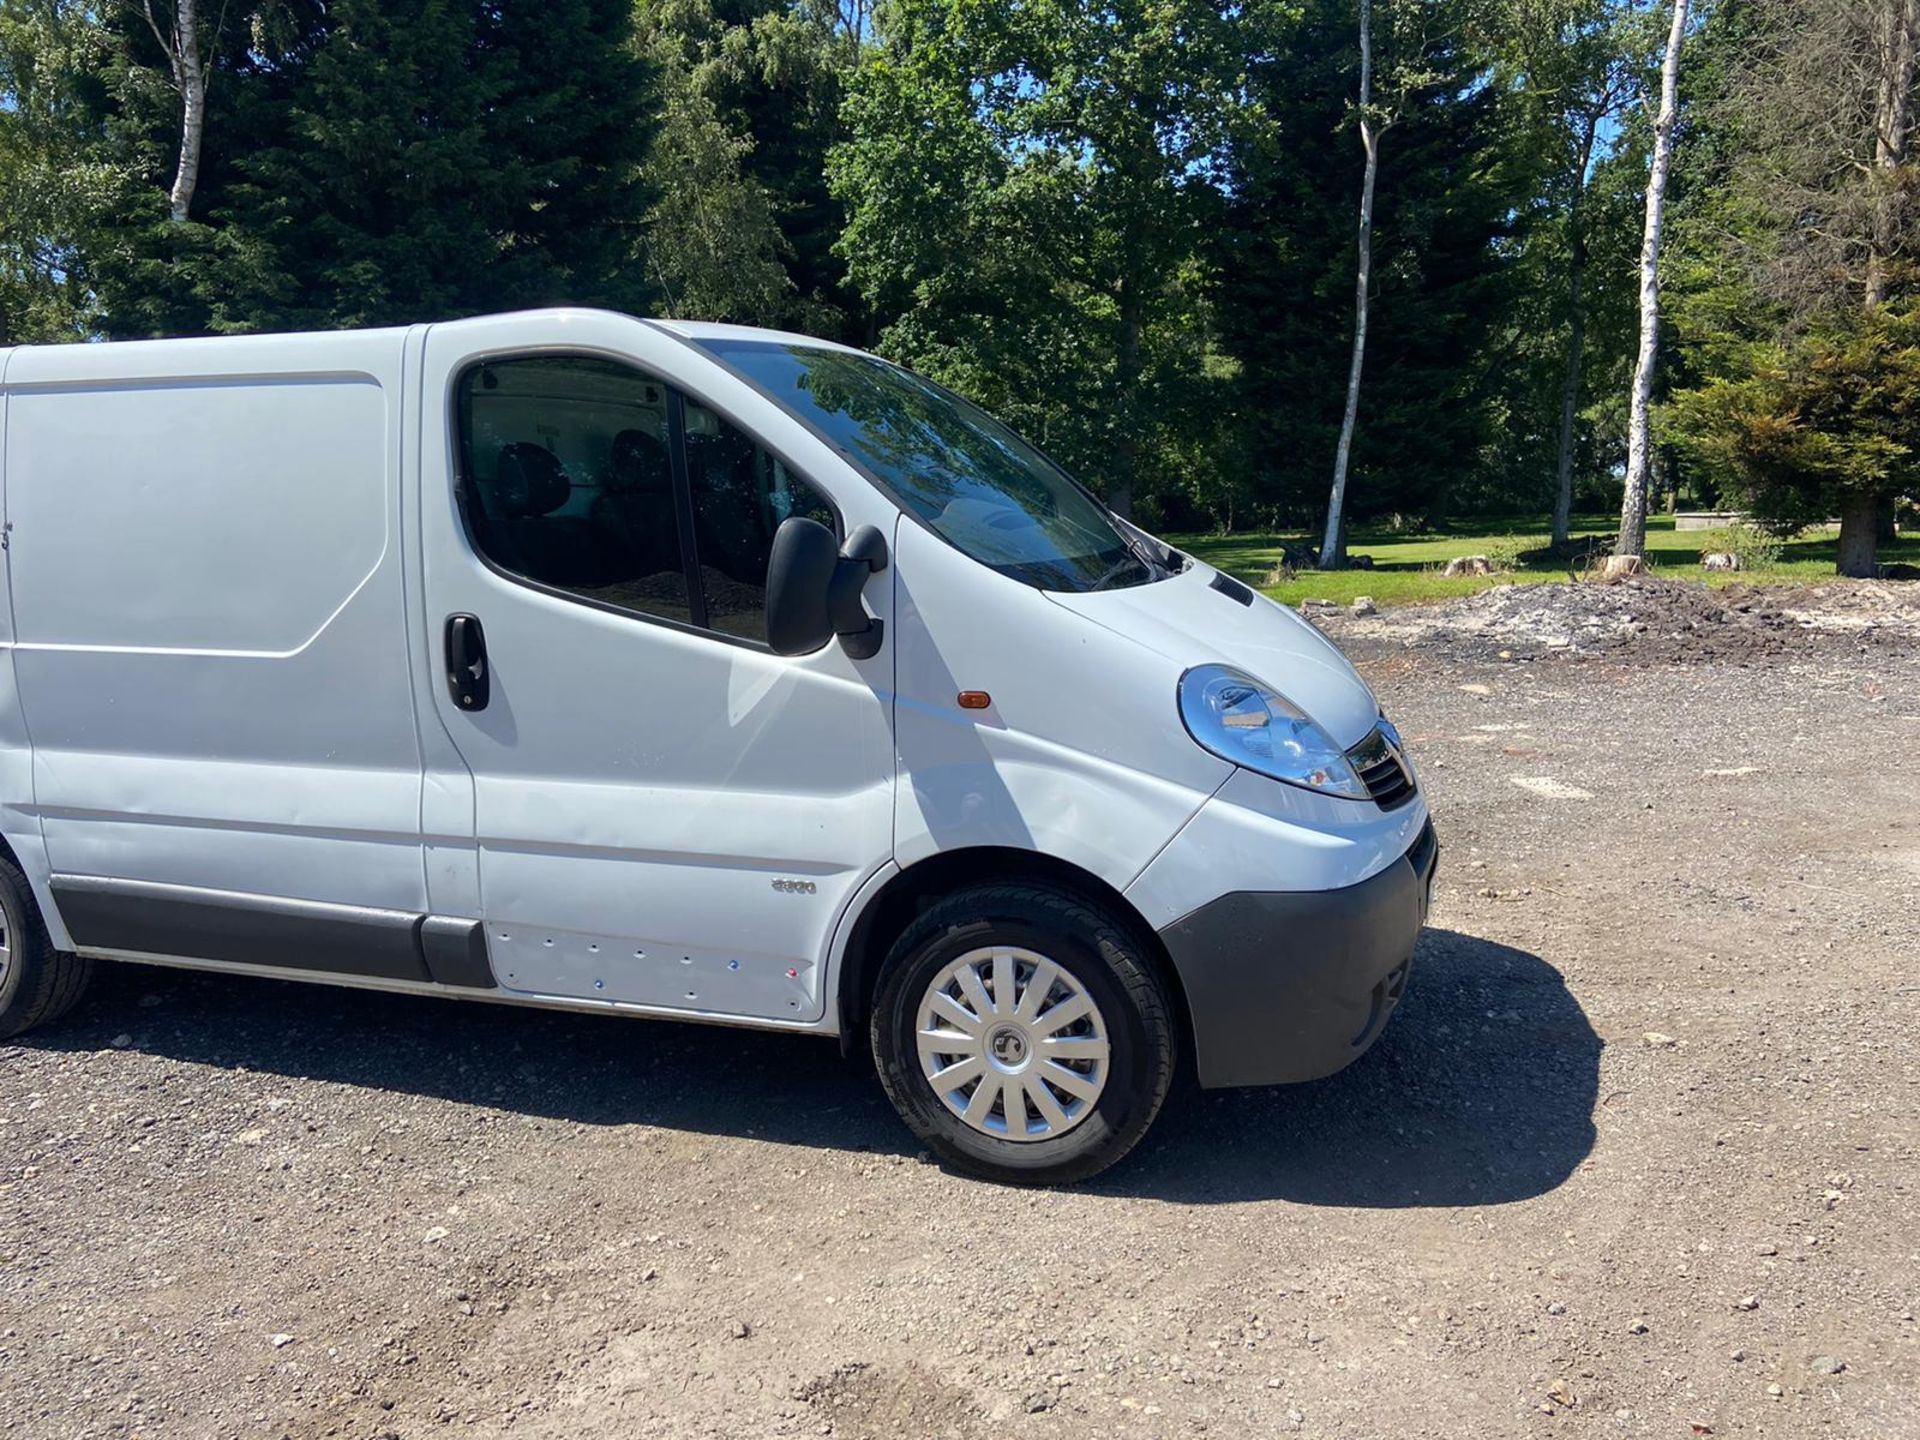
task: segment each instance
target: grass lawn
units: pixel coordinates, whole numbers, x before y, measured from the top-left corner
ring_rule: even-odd
[[[1525,566],[1497,575],[1444,578],[1440,572],[1448,560],[1462,556],[1530,549],[1546,545],[1550,531],[1544,516],[1504,520],[1483,518],[1420,536],[1359,529],[1349,538],[1349,555],[1371,555],[1376,567],[1371,571],[1301,572],[1295,580],[1271,586],[1261,584],[1278,560],[1282,543],[1303,544],[1305,536],[1271,533],[1169,536],[1170,541],[1210,564],[1258,587],[1282,603],[1295,604],[1309,597],[1345,603],[1367,594],[1383,605],[1440,600],[1508,583],[1568,579],[1566,567]],[[1715,582],[1810,582],[1834,576],[1836,537],[1833,531],[1809,531],[1784,543],[1778,562],[1741,573],[1707,572],[1700,567],[1702,553],[1730,548],[1726,531],[1676,531],[1671,515],[1649,517],[1646,558],[1656,574]],[[1881,547],[1880,561],[1920,564],[1920,538],[1905,534],[1897,544]],[[1612,516],[1576,516],[1573,535],[1611,535],[1618,523]]]

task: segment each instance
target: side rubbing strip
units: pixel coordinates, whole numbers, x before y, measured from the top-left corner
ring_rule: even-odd
[[[49,884],[60,913],[78,950],[124,952],[425,982],[431,978],[422,953],[421,916],[407,912],[118,879],[55,875]]]
[[[433,980],[444,985],[472,988],[494,988],[496,984],[487,955],[484,928],[480,921],[447,916],[426,916],[419,923],[419,941],[426,966]]]

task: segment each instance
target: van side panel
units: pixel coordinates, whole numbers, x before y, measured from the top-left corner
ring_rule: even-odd
[[[49,873],[38,815],[34,809],[30,741],[19,700],[13,658],[13,630],[10,577],[6,593],[0,593],[0,709],[0,831],[25,874],[47,921],[55,944],[64,945],[68,940],[50,903],[47,882]],[[0,349],[0,527],[5,524],[6,460],[5,429],[9,401],[3,384],[17,349]],[[0,568],[10,567],[10,554],[0,542]]]
[[[1167,744],[1167,731],[1179,724],[1174,704],[1179,668],[1143,647],[1090,644],[1090,628],[1038,590],[979,564],[923,527],[902,519],[895,544],[898,780],[896,791],[895,860],[904,869],[940,851],[986,846],[1036,850],[1070,862],[1122,892],[1234,769],[1190,743]],[[962,710],[955,697],[965,690],[989,692],[991,703],[985,710]]]
[[[55,874],[100,877],[420,913],[426,909],[419,829],[421,766],[410,688],[399,538],[400,331],[371,333],[53,348],[17,352],[8,379],[8,506],[15,670],[33,751],[35,801]]]

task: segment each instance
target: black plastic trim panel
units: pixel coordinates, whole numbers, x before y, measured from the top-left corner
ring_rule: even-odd
[[[1191,1014],[1198,1074],[1203,1088],[1303,1082],[1335,1073],[1359,1057],[1376,1039],[1403,992],[1414,947],[1424,920],[1439,848],[1429,821],[1406,853],[1372,878],[1342,889],[1312,892],[1236,892],[1221,896],[1159,932],[1181,980]]]
[[[107,877],[54,875],[49,883],[54,900],[77,950],[167,957],[473,988],[494,986],[479,921],[394,910]]]
[[[496,983],[487,955],[484,927],[480,921],[455,917],[428,915],[418,921],[418,938],[424,962],[434,981],[441,984],[469,988],[494,988]]]

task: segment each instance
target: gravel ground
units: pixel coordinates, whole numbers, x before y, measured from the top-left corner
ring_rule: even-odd
[[[870,1077],[820,1041],[527,1012],[112,966],[68,1022],[0,1050],[0,1436],[772,1436],[909,1437],[1645,1435],[1920,1436],[1920,944],[1920,644],[1900,642],[1906,603],[1885,586],[1741,597],[1649,586],[1560,588],[1324,624],[1357,654],[1421,760],[1444,842],[1439,898],[1408,997],[1379,1046],[1344,1075],[1299,1089],[1178,1095],[1130,1162],[1079,1191],[1030,1193],[957,1179],[919,1158]],[[1782,622],[1705,620],[1746,600]]]

